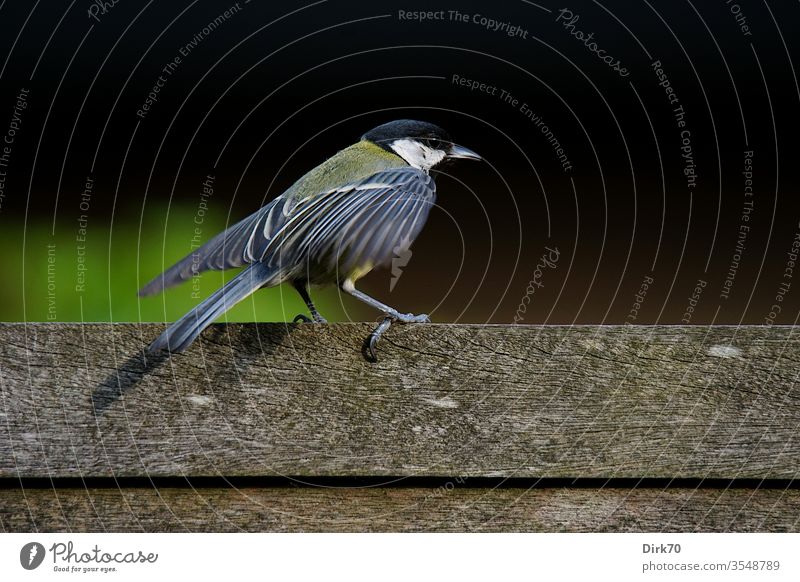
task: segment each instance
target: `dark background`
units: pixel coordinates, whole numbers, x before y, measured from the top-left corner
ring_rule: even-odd
[[[186,287],[173,292],[171,301],[136,298],[136,288],[187,252],[205,178],[214,175],[214,191],[203,227],[203,239],[258,208],[305,172],[377,124],[408,116],[441,124],[460,143],[482,154],[487,162],[454,164],[437,177],[439,202],[392,292],[388,270],[365,278],[362,288],[403,311],[430,312],[437,321],[528,323],[681,323],[698,280],[706,282],[690,323],[795,323],[800,307],[800,283],[784,275],[792,243],[800,230],[796,135],[800,97],[795,69],[800,12],[798,3],[654,2],[460,2],[456,4],[327,1],[315,4],[239,2],[240,8],[184,57],[143,120],[136,114],[168,61],[234,2],[121,2],[91,20],[91,2],[36,4],[10,0],[0,4],[0,137],[6,134],[20,89],[29,89],[28,106],[14,141],[0,213],[5,278],[0,319],[171,320],[197,301]],[[687,189],[679,128],[650,64],[659,59],[685,112],[697,174],[696,188]],[[527,30],[527,38],[512,37],[467,21],[400,21],[397,10],[456,10],[504,21]],[[574,24],[630,71],[629,77],[618,76],[555,19],[565,6],[581,18]],[[78,216],[87,214],[91,262],[84,289],[76,292]],[[377,315],[328,289],[320,300],[336,318],[371,319]],[[519,110],[523,102],[544,120],[568,155],[572,169],[565,172],[542,131]],[[516,107],[494,96],[453,84],[454,74],[507,90],[519,100]],[[744,151],[753,150],[753,208],[744,223]],[[238,318],[276,319],[294,313],[270,310],[276,296],[267,294],[263,310],[236,311]],[[742,223],[749,227],[727,300],[719,296],[733,263]],[[535,271],[546,246],[559,249],[558,264]],[[87,177],[95,181],[88,213],[79,208]],[[533,277],[541,284],[518,312]],[[745,17],[751,36],[742,33],[733,8]],[[219,284],[205,277],[203,294]],[[56,249],[48,272],[47,244]]]

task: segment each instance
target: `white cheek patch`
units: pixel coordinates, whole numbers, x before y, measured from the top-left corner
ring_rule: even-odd
[[[415,140],[407,139],[401,139],[391,143],[390,147],[411,166],[427,172],[431,168],[443,160],[446,155],[444,151],[431,148]]]

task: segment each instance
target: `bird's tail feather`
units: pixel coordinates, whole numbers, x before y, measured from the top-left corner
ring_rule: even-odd
[[[255,263],[244,270],[177,321],[171,324],[148,348],[148,352],[153,353],[167,349],[173,352],[182,352],[220,315],[259,289],[273,277],[274,270],[261,263]]]

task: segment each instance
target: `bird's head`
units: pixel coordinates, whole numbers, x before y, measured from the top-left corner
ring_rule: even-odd
[[[481,160],[480,156],[467,148],[455,144],[445,130],[431,123],[413,120],[396,120],[376,127],[363,135],[362,139],[372,142],[404,159],[409,165],[427,172],[432,168],[445,161],[455,159],[464,159]]]

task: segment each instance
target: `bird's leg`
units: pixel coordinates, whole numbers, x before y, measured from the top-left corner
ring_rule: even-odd
[[[356,289],[355,290],[354,284],[351,280],[347,280],[341,285],[341,289],[352,296],[380,311],[393,320],[399,321],[403,323],[430,323],[430,317],[426,314],[415,315],[410,313],[406,314],[400,313],[396,310]]]
[[[403,323],[429,323],[430,319],[428,315],[424,314],[417,315],[411,314],[403,314],[358,290],[354,288],[354,283],[350,280],[346,280],[341,286],[342,290],[385,314],[384,318],[367,339],[365,343],[365,347],[366,353],[371,361],[377,361],[375,350],[378,341],[382,335],[391,325],[395,321],[399,321]]]
[[[306,282],[301,280],[295,280],[293,285],[305,302],[313,318],[313,321],[317,323],[327,323],[327,321],[317,310],[311,299]],[[294,318],[294,322],[302,321],[307,322],[312,322],[309,318],[302,314],[300,314]]]

